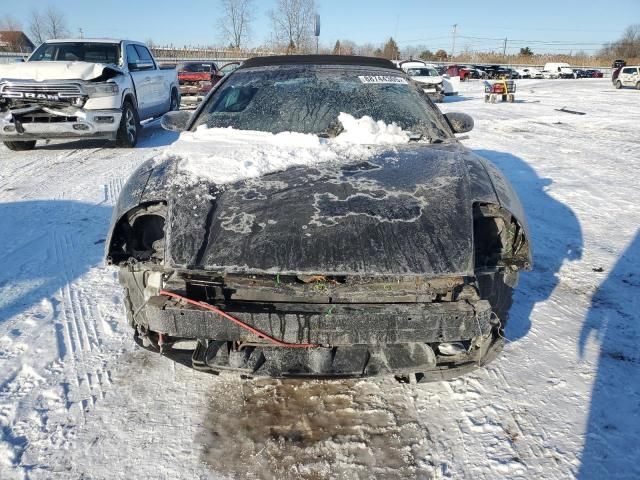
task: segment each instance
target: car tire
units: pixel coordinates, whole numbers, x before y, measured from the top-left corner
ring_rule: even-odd
[[[481,298],[489,301],[493,312],[495,313],[500,321],[502,330],[507,326],[509,311],[513,302],[513,288],[505,283],[505,274],[497,273],[478,276],[478,285]]]
[[[116,141],[116,146],[123,148],[133,148],[137,143],[139,135],[140,127],[138,112],[130,100],[126,100],[123,105],[121,122],[117,132]]]
[[[7,141],[3,142],[6,147],[13,151],[26,151],[34,149],[36,144],[35,139],[30,141]]]
[[[170,107],[170,111],[176,111],[180,109],[180,98],[176,89],[173,89],[171,93]]]
[[[616,89],[620,89],[622,88],[622,84],[620,80],[616,81],[614,85]]]
[[[636,85],[636,89],[639,90],[640,90],[640,82],[637,82]]]

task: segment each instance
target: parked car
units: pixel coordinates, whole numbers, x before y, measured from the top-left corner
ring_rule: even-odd
[[[571,78],[576,78],[573,71],[568,63],[556,62],[557,63],[551,62],[545,64],[543,71],[544,78],[562,78],[566,79]]]
[[[451,77],[459,77],[460,81],[465,82],[468,78],[472,78],[471,71],[472,70],[460,65],[448,65],[445,73]]]
[[[587,70],[581,69],[571,69],[573,70],[574,78],[591,78],[591,74],[588,73]]]
[[[181,65],[178,71],[178,78],[181,85],[183,84],[196,83],[203,81],[213,81],[218,71],[217,65],[213,62],[189,62]]]
[[[623,87],[634,87],[640,90],[640,66],[626,66],[620,69],[619,74],[616,79],[614,84],[615,88],[619,89]]]
[[[469,78],[474,79],[482,79],[486,77],[486,73],[482,70],[474,66],[468,65],[464,65],[460,68],[467,72],[466,78],[469,79]]]
[[[517,69],[515,69],[521,79],[540,79],[544,77],[541,71],[535,68],[531,67],[526,67]]]
[[[497,65],[493,65],[486,67],[485,71],[489,79],[515,79],[519,78],[518,72],[510,68],[505,67]]]
[[[161,116],[168,111],[177,110],[180,104],[179,86],[175,66],[158,66],[149,50],[143,43],[126,40],[71,39],[67,40],[49,40],[38,47],[24,63],[0,65],[0,138],[11,150],[29,150],[35,147],[36,141],[60,138],[86,138],[115,140],[117,146],[132,147],[136,145],[143,120]]]
[[[625,60],[621,59],[618,59],[614,61],[612,65],[612,69],[618,69],[627,65],[627,63]]]
[[[587,69],[586,72],[588,78],[603,78],[603,74],[602,71],[595,69]]]
[[[249,376],[341,378],[392,374],[419,381],[447,379],[486,364],[499,353],[518,272],[532,267],[529,233],[522,205],[507,179],[492,163],[459,144],[454,135],[471,130],[473,119],[461,113],[442,114],[417,84],[387,60],[377,58],[313,55],[252,58],[220,82],[193,116],[185,111],[167,113],[161,122],[166,129],[203,135],[191,146],[206,155],[224,152],[218,159],[230,172],[255,160],[255,150],[241,148],[253,138],[255,145],[281,145],[278,133],[295,132],[296,155],[311,155],[312,163],[265,168],[270,163],[261,157],[261,175],[250,179],[224,176],[208,156],[196,170],[188,170],[192,154],[169,155],[143,163],[124,186],[115,208],[106,245],[107,262],[118,266],[128,317],[139,345],[206,372],[230,370]],[[411,142],[391,145],[372,145],[365,155],[350,156],[341,137],[345,116],[352,122],[369,120],[403,128]],[[331,147],[334,137],[341,160],[322,161],[322,152],[309,144]],[[188,171],[201,172],[208,164],[212,174],[189,180]],[[245,140],[223,143],[232,134]]]

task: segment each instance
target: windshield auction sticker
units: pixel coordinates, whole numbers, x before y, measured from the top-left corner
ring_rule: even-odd
[[[407,80],[401,77],[395,76],[359,76],[360,81],[365,84],[408,84]]]

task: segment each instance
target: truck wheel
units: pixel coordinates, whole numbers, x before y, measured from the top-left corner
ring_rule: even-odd
[[[614,84],[616,89],[618,89],[622,88],[622,84],[621,81],[617,80],[615,84]]]
[[[26,151],[34,149],[36,144],[35,139],[30,141],[7,141],[3,142],[6,147],[13,151]]]
[[[134,148],[138,139],[140,126],[139,121],[139,117],[137,111],[130,101],[126,100],[123,105],[122,117],[116,138],[116,146],[126,148]]]
[[[180,102],[178,93],[176,89],[173,89],[171,95],[170,111],[175,111],[180,109]]]

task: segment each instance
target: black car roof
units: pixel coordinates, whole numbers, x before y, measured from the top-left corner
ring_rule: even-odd
[[[280,55],[276,56],[253,57],[244,62],[238,69],[243,69],[255,67],[286,65],[338,65],[361,66],[383,68],[397,71],[399,69],[389,60],[375,57],[355,56],[327,55]]]

